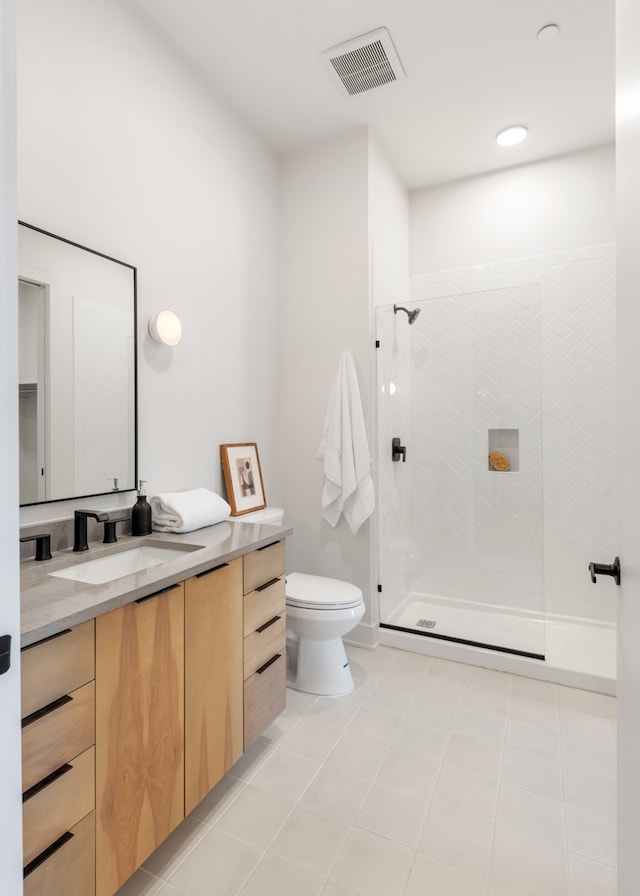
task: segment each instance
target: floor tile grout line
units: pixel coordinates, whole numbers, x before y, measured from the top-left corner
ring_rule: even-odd
[[[562,714],[560,708],[560,691],[556,688],[556,696],[558,708],[558,724],[557,728],[558,748],[558,753],[561,771],[561,790],[563,813],[563,823],[565,846],[564,854],[565,858],[565,877],[567,893],[570,893],[571,883],[569,856],[569,830],[567,813],[566,790],[566,785],[565,776],[563,771],[564,765],[564,744],[562,728]]]
[[[210,832],[214,825],[197,818],[192,819],[197,823],[197,826],[205,829],[203,833],[192,841],[191,838],[189,847],[176,866],[171,871],[169,877],[163,877],[154,873],[143,863],[140,867],[148,873],[161,880],[165,883],[169,883],[171,878],[182,864],[187,859]],[[180,823],[182,825],[187,818],[191,818],[191,814],[183,819]],[[176,827],[172,833],[178,830]]]
[[[362,830],[396,845],[403,847],[413,853],[410,865],[406,875],[403,891],[406,895],[420,851],[419,846],[430,813],[433,807],[438,784],[445,768],[457,768],[446,763],[446,755],[451,746],[456,727],[461,717],[461,711],[465,708],[464,701],[471,688],[480,687],[497,693],[502,692],[503,688],[490,688],[484,683],[473,680],[469,670],[464,682],[464,686],[456,697],[443,698],[455,702],[455,710],[446,729],[436,726],[440,730],[446,730],[447,736],[437,761],[437,773],[428,797],[424,799],[424,814],[415,848],[405,842],[358,825],[358,820],[361,816],[367,800],[380,777],[385,762],[393,751],[397,750],[399,734],[408,721],[420,722],[421,715],[409,720],[411,708],[417,700],[419,689],[429,678],[428,670],[433,664],[433,658],[425,657],[425,670],[415,673],[415,677],[418,683],[412,688],[398,688],[412,692],[411,699],[406,701],[406,706],[402,712],[396,714],[397,722],[393,735],[387,744],[362,735],[350,733],[349,728],[360,711],[368,704],[369,709],[378,707],[385,711],[391,711],[382,699],[378,705],[373,698],[376,688],[393,689],[394,685],[384,683],[385,671],[402,669],[402,664],[394,661],[400,651],[388,647],[387,662],[379,664],[374,668],[363,668],[363,678],[356,682],[356,690],[360,684],[368,689],[366,695],[341,718],[339,727],[325,726],[333,731],[337,738],[330,749],[322,753],[322,758],[314,759],[286,748],[286,741],[299,727],[306,717],[313,718],[310,714],[313,707],[318,704],[320,698],[315,698],[311,703],[301,702],[293,709],[287,722],[288,727],[270,741],[265,736],[263,741],[266,748],[256,765],[246,777],[235,777],[231,770],[227,774],[240,785],[232,797],[224,796],[228,801],[223,810],[212,822],[194,816],[194,823],[204,831],[183,856],[169,878],[163,878],[143,866],[146,876],[160,884],[160,893],[164,886],[174,887],[185,896],[202,896],[188,893],[171,882],[175,873],[188,858],[196,847],[230,810],[243,793],[246,793],[253,780],[263,766],[277,753],[287,753],[305,758],[318,763],[318,767],[305,786],[297,796],[268,841],[258,850],[259,856],[235,892],[235,896],[242,892],[273,845],[275,841],[296,810],[301,806],[305,795],[322,770],[334,770],[333,766],[328,765],[328,759],[337,744],[346,735],[377,744],[384,751],[384,755],[370,773],[366,775],[367,785],[357,810],[350,821],[345,823],[345,837],[327,873],[320,873],[302,864],[298,865],[285,857],[281,857],[293,866],[304,869],[316,875],[322,882],[319,886],[319,892],[325,894],[330,887],[332,875],[355,829]],[[503,720],[503,727],[501,739],[501,753],[498,774],[496,799],[491,827],[491,840],[487,875],[474,875],[484,881],[486,886],[491,886],[494,864],[498,815],[502,789],[506,786],[529,793],[534,793],[540,796],[555,799],[562,803],[565,845],[561,851],[564,855],[564,875],[567,888],[570,882],[569,856],[573,855],[593,862],[604,868],[614,871],[615,865],[569,850],[567,807],[567,785],[565,771],[567,756],[567,743],[563,731],[571,733],[571,727],[563,723],[563,716],[574,712],[584,715],[607,720],[608,725],[604,726],[610,733],[611,742],[617,747],[616,729],[611,705],[606,704],[607,714],[601,711],[585,712],[584,706],[592,706],[598,709],[598,705],[579,698],[573,705],[568,698],[560,699],[560,687],[553,684],[549,693],[537,696],[533,684],[530,691],[518,694],[513,692],[514,675],[510,673],[499,673],[509,676],[509,682],[507,706],[505,715],[494,713],[489,714]],[[517,779],[509,785],[504,779],[508,736],[513,722],[532,728],[548,728],[555,731],[557,742],[556,754],[559,765],[561,798],[557,798],[553,793],[546,792],[535,787],[520,786]],[[512,712],[514,698],[526,697],[532,706],[536,703],[555,706],[555,717],[553,726],[536,722],[534,712],[530,718],[513,718]],[[575,803],[576,807],[588,813],[600,816],[607,821],[611,821],[611,814],[596,811],[589,806]],[[445,665],[439,671],[443,674],[435,674],[437,668],[433,668],[433,678],[441,680],[461,680],[454,675],[447,675]],[[577,727],[574,734],[577,739],[588,741],[588,729],[582,731]],[[583,762],[579,767],[589,773],[592,762],[586,753]],[[466,867],[440,857],[441,862],[463,871]],[[247,843],[242,837],[227,833],[219,829],[221,833],[241,843]],[[336,820],[336,816],[310,808],[311,812]],[[519,750],[529,757],[546,758],[533,751]],[[601,774],[606,778],[606,755],[604,753]],[[483,716],[487,713],[470,705],[466,707]],[[519,732],[518,743],[527,735],[526,727]],[[515,829],[516,833],[528,838],[524,832]],[[413,669],[402,670],[414,674]],[[601,757],[594,756],[594,761],[599,761]],[[267,793],[275,793],[262,788]],[[478,775],[484,778],[491,776]],[[472,769],[466,769],[472,774]]]
[[[429,816],[429,814],[434,804],[434,798],[445,764],[446,753],[451,741],[462,703],[463,695],[466,691],[468,684],[467,680],[465,687],[459,696],[458,703],[455,713],[448,731],[448,735],[445,746],[439,764],[439,769],[428,802],[427,808],[423,822],[421,826],[416,848],[403,891],[403,896],[407,892],[417,860],[421,852],[419,848]]]
[[[389,754],[391,748],[387,747],[385,759],[378,766],[374,774],[372,775],[371,780],[354,818],[349,825],[349,829],[341,848],[338,852],[325,881],[324,891],[331,881],[333,873],[341,858],[345,851],[356,826],[356,821],[360,814],[374,785],[375,780],[379,774],[380,770]],[[347,733],[348,728],[355,718],[357,711],[343,731],[341,736]],[[367,698],[365,698],[359,709],[361,709]],[[326,758],[322,765],[323,768],[326,763]]]
[[[310,780],[305,788],[300,794],[294,805],[288,814],[287,817],[272,839],[260,860],[265,856],[280,832],[297,807],[301,805],[305,795],[311,786],[313,782],[318,776],[325,766],[330,769],[333,767],[327,766],[326,763],[329,753],[321,763],[317,771]],[[344,841],[334,860],[328,873],[325,877],[324,890],[331,881],[331,876],[343,853],[346,847],[350,837],[356,825],[355,826],[355,819],[348,824],[348,830]],[[343,727],[339,733],[337,743],[347,732],[347,730],[366,701],[367,698],[364,698],[360,705],[355,709],[353,714],[349,717],[349,721]],[[361,810],[373,786],[373,782],[380,769],[381,765],[377,770],[362,800],[358,814]],[[317,810],[309,810],[319,815],[336,820],[336,817]],[[276,749],[282,748],[282,740],[278,745]],[[309,871],[312,870],[303,865],[299,865]],[[251,873],[253,874],[256,868],[253,868]]]
[[[272,837],[263,849],[248,875],[236,891],[234,896],[240,896],[242,890],[246,887],[254,873],[267,855],[273,844],[296,809],[300,804],[304,796],[304,795],[324,766],[324,761],[323,761],[304,789],[300,793],[296,800],[292,801],[293,805]],[[280,738],[279,742],[275,745],[273,750],[270,754],[270,757],[282,749],[282,752],[289,752],[282,748],[282,741],[297,728],[306,713],[315,704],[315,700],[307,709],[307,710],[304,714],[300,716],[296,722],[284,737]],[[232,837],[240,842],[246,842],[234,836],[222,831],[224,833],[228,836]],[[264,790],[264,792],[277,796],[281,796],[280,794],[276,794],[272,791]],[[291,754],[295,756],[299,754]],[[301,757],[305,759],[309,757]],[[256,788],[260,790],[264,788]],[[297,866],[301,868],[305,866]],[[262,762],[261,768],[264,764]],[[290,862],[290,864],[296,864]],[[222,818],[225,813],[223,813]]]
[[[495,861],[496,837],[497,826],[501,794],[503,782],[505,757],[509,724],[509,712],[513,690],[513,676],[510,676],[510,684],[502,743],[502,753],[500,763],[496,801],[493,823],[492,828],[487,877],[487,888],[490,884]]]
[[[233,766],[226,774],[238,781],[241,781],[243,785],[235,795],[225,807],[224,811],[211,824],[205,821],[196,817],[196,821],[206,827],[208,831],[194,843],[178,864],[167,879],[159,878],[177,889],[176,885],[171,883],[171,879],[207,834],[210,830],[215,830],[236,841],[244,843],[244,841],[220,829],[216,828],[216,825],[232,807],[240,796],[250,785],[251,781],[268,760],[276,753],[279,748],[280,744],[277,744],[273,744],[263,757],[261,757],[262,761],[258,763],[252,774],[249,778],[238,778],[232,775]],[[246,877],[240,888],[240,890],[244,887],[266,853],[267,849],[260,855],[256,863],[252,867],[248,877]],[[302,719],[301,715],[292,727],[288,733],[295,729]],[[298,802],[296,802],[288,814],[287,819],[293,811]],[[269,847],[277,835],[277,833],[269,843]],[[282,824],[278,832],[281,830]],[[270,793],[270,791],[264,791]]]
[[[386,759],[391,751],[392,745],[399,735],[397,730],[389,745],[373,741],[386,749],[386,754],[385,759],[378,766],[376,770],[372,775],[359,807],[353,819],[349,824],[348,831],[344,841],[333,862],[325,881],[324,890],[332,880],[332,876],[346,849],[350,839],[353,834],[355,829],[364,830],[376,836],[382,836],[365,828],[359,828],[357,821],[378,777]],[[340,736],[341,737],[348,733],[348,729],[360,711],[365,705],[371,695],[371,691],[364,699],[358,708],[351,717],[349,721],[343,729]],[[408,712],[410,703],[404,713],[399,719],[399,730],[405,722]],[[375,688],[380,679],[379,674],[373,687]],[[322,769],[326,766],[326,757],[321,766]],[[384,838],[393,843],[398,843],[390,838]],[[300,802],[305,794],[302,794],[299,801]],[[404,844],[396,844],[402,846],[407,846]],[[359,739],[368,740],[362,737]],[[354,738],[358,735],[352,735]],[[332,768],[330,765],[326,767]],[[328,816],[333,818],[335,816]],[[385,667],[388,668],[389,664]]]

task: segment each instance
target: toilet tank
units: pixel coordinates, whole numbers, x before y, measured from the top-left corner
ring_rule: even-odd
[[[284,514],[284,510],[280,508],[268,506],[262,509],[237,516],[231,518],[238,521],[257,524],[278,525],[282,524]]]

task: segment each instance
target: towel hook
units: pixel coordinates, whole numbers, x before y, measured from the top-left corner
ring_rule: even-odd
[[[399,437],[394,437],[392,440],[392,461],[398,462],[401,458],[403,462],[406,462],[406,447],[401,445],[401,441]]]

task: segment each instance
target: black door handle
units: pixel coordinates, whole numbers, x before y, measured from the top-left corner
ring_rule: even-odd
[[[406,462],[406,447],[401,445],[401,441],[399,437],[394,437],[392,440],[392,461],[397,462],[401,457],[403,462]]]
[[[596,575],[606,575],[614,577],[616,585],[620,586],[621,574],[621,570],[619,557],[615,557],[613,564],[607,564],[589,563],[589,569],[592,583],[596,583]]]

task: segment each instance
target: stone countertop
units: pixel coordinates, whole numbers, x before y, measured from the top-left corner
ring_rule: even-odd
[[[100,542],[91,542],[89,551],[75,554],[71,548],[56,552],[50,561],[29,560],[21,562],[21,647],[27,646],[61,631],[163,589],[242,555],[291,535],[293,530],[287,527],[227,521],[185,534],[154,533],[144,537],[119,536],[117,544],[105,545]],[[138,572],[96,585],[53,576],[49,573],[135,547],[150,546],[165,546],[173,544],[187,549],[176,550],[176,558]]]

